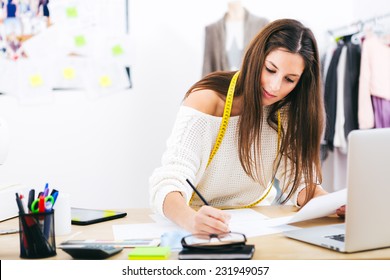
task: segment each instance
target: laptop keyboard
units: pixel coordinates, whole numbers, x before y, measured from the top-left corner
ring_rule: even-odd
[[[335,235],[325,236],[325,238],[328,238],[342,242],[344,242],[344,240],[345,234],[339,234]]]

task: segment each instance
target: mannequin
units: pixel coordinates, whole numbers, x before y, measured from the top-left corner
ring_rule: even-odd
[[[229,70],[235,71],[239,69],[244,48],[244,28],[245,10],[241,4],[241,1],[233,1],[228,3],[228,10],[226,14],[225,25],[226,35],[225,46],[225,50],[228,58]]]
[[[233,1],[229,0],[227,3],[228,8],[227,11],[222,18],[215,22],[205,27],[205,38],[204,59],[202,73],[203,76],[215,71],[224,71],[235,70],[239,68],[241,63],[243,53],[245,48],[253,37],[270,21],[265,18],[256,16],[250,13],[247,9],[242,6],[241,1]]]
[[[229,1],[228,4],[228,9],[226,19],[226,21],[243,21],[245,16],[245,10],[243,6],[242,5],[241,1]]]

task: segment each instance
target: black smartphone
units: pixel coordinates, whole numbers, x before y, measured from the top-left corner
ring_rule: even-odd
[[[121,218],[126,216],[128,214],[125,212],[118,211],[112,210],[94,209],[76,208],[72,207],[71,210],[71,223],[74,225],[88,225],[106,221]]]

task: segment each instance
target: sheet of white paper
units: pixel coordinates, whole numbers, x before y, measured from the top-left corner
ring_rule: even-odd
[[[311,199],[304,207],[293,216],[290,222],[291,223],[313,219],[327,216],[335,213],[338,208],[346,204],[347,200],[347,189],[342,189],[342,190],[331,193]]]
[[[53,102],[52,85],[53,76],[52,75],[52,62],[45,60],[33,59],[17,60],[18,69],[17,82],[17,96],[19,97],[20,103],[25,104],[29,104],[33,105],[40,104],[45,104]]]
[[[86,94],[88,98],[94,99],[102,97],[106,97],[118,92],[125,90],[130,88],[130,83],[126,71],[125,67],[119,65],[112,61],[106,60],[95,61],[89,60],[86,71],[85,77],[87,77],[86,84],[87,90]]]
[[[52,71],[53,75],[53,88],[58,89],[86,89],[86,72],[85,70],[87,66],[88,59],[81,57],[59,57],[53,61],[54,63]]]
[[[247,222],[247,221],[256,222],[256,221],[268,219],[269,218],[265,215],[260,213],[252,209],[233,209],[229,210],[224,210],[224,212],[228,212],[231,216],[230,225],[239,224],[241,224]]]
[[[271,220],[267,216],[256,211],[252,209],[234,209],[230,210],[223,210],[231,215],[231,219],[229,223],[229,227],[232,232],[237,232],[244,233],[248,237],[260,236],[264,235],[277,233],[294,229],[297,227],[286,225],[279,226],[279,224],[274,225],[267,222]],[[175,225],[172,222],[157,215],[154,214],[150,217],[156,222],[156,226],[171,226]]]
[[[151,238],[160,238],[164,233],[173,231],[182,230],[177,226],[172,224],[170,225],[161,225],[157,223],[147,223],[143,224],[133,224],[117,225],[113,225],[113,232],[115,240],[122,240],[131,239],[144,238],[146,239]]]
[[[341,206],[346,204],[347,200],[347,188],[342,190],[338,191],[314,198],[312,199],[293,216],[284,217],[271,219],[264,222],[267,226],[275,226],[303,221],[318,218],[327,216],[335,213],[336,210]]]
[[[317,197],[311,200],[299,211],[295,215],[284,217],[270,219],[266,216],[251,209],[224,210],[231,214],[230,226],[230,230],[243,233],[248,237],[259,236],[278,233],[290,230],[297,228],[287,224],[297,222],[323,217],[335,213],[335,210],[341,206],[346,204],[347,192],[345,189],[325,195]],[[159,238],[164,233],[172,231],[180,231],[181,229],[171,222],[156,215],[151,215],[152,219],[157,223],[140,224],[118,225],[113,226],[114,235],[115,239],[148,238]]]

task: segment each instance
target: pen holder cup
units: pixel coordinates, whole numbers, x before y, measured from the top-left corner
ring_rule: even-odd
[[[54,216],[54,210],[49,212],[24,214],[19,214],[19,225],[20,233],[19,231],[20,243],[20,257],[29,259],[50,257],[56,255],[55,233]]]

